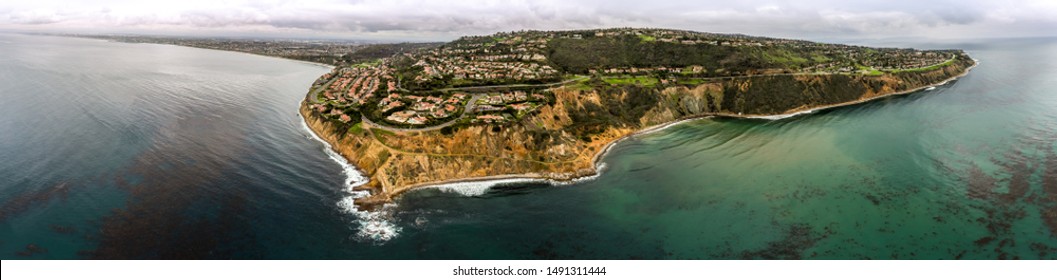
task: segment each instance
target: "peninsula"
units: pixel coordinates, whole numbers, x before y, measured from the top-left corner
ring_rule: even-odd
[[[299,109],[309,127],[370,179],[358,188],[371,194],[356,201],[360,208],[370,209],[416,187],[472,180],[530,178],[563,181],[597,174],[596,163],[610,145],[627,136],[682,120],[703,117],[764,117],[857,103],[890,95],[908,93],[941,84],[966,73],[976,64],[964,51],[876,48],[748,36],[661,29],[622,28],[568,31],[524,31],[465,37],[438,46],[415,49],[365,63],[337,67],[314,82]]]

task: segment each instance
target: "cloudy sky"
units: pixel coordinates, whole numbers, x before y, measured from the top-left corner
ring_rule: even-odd
[[[655,27],[822,40],[840,38],[849,39],[918,38],[956,39],[971,38],[1057,36],[1057,0],[1029,0],[853,1],[823,0],[789,1],[727,0],[720,1],[600,0],[487,1],[371,0],[278,0],[256,1],[201,0],[155,1],[125,0],[4,0],[0,5],[0,30],[87,33],[127,33],[165,35],[250,36],[301,38],[332,38],[395,41],[425,41],[450,40],[462,35],[475,35],[514,30],[531,29],[543,30],[612,27]]]

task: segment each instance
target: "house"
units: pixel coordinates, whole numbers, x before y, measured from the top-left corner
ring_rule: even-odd
[[[386,118],[386,119],[394,122],[403,123],[407,123],[409,119],[415,116],[415,112],[413,111],[406,110],[404,111],[396,112]]]
[[[486,112],[501,111],[505,108],[502,107],[486,105],[482,105],[474,107],[474,111],[477,112]]]
[[[390,103],[389,103],[383,107],[382,112],[384,113],[394,109],[406,105],[401,101],[397,100]]]
[[[528,110],[532,108],[532,104],[526,103],[517,103],[519,104],[515,104],[509,105],[514,109],[520,111]]]
[[[480,115],[475,118],[477,119],[486,122],[500,122],[505,120],[506,119],[501,116],[495,115]]]
[[[442,109],[435,110],[431,112],[431,116],[435,118],[445,118],[451,115],[452,111],[447,110],[444,108],[440,108]]]
[[[424,123],[428,120],[424,117],[420,116],[413,116],[415,117],[408,118],[406,121],[406,123],[411,124],[426,124]]]
[[[416,102],[411,108],[417,111],[428,111],[432,110],[437,107],[437,105],[433,103],[423,102]]]

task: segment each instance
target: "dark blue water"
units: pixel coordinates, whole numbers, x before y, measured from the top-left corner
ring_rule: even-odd
[[[931,91],[781,120],[697,120],[622,142],[605,159],[607,170],[596,179],[571,185],[512,184],[483,189],[427,189],[408,193],[384,211],[367,215],[348,209],[345,171],[305,129],[295,111],[311,82],[330,69],[305,63],[237,53],[148,44],[131,44],[58,37],[0,35],[0,198],[0,259],[135,258],[400,259],[642,258],[719,259],[763,258],[888,259],[1057,259],[1057,41],[1036,39],[981,42],[933,48],[963,48],[982,62],[970,75]]]

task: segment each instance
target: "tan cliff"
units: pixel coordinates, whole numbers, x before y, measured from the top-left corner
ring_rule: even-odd
[[[963,54],[954,63],[929,71],[871,76],[835,74],[823,75],[778,75],[710,80],[693,86],[672,86],[661,89],[634,87],[596,87],[589,90],[561,87],[552,89],[556,101],[516,123],[499,126],[479,125],[466,127],[447,134],[439,130],[419,132],[395,132],[374,128],[365,123],[341,136],[335,129],[334,124],[319,117],[303,102],[300,111],[311,129],[369,178],[369,182],[360,188],[372,193],[356,202],[366,209],[391,200],[405,191],[424,186],[467,180],[495,179],[512,177],[568,180],[597,173],[596,161],[608,146],[625,137],[641,131],[680,120],[710,116],[745,117],[786,114],[801,111],[856,103],[889,95],[906,93],[944,82],[968,72],[975,62]]]

